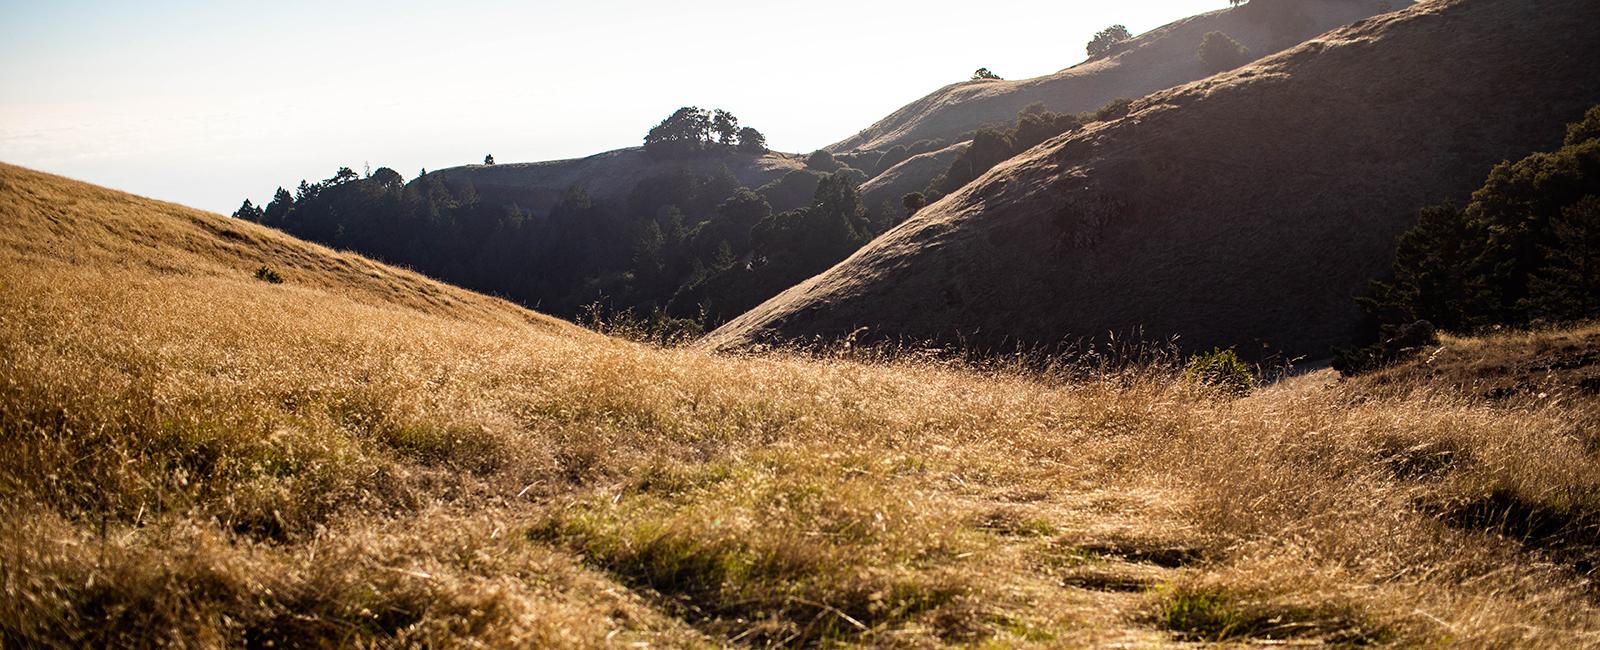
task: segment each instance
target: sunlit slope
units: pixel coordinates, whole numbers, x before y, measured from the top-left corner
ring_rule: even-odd
[[[0,163],[0,261],[8,272],[120,274],[123,281],[134,283],[147,277],[164,281],[187,281],[199,288],[293,302],[313,298],[389,308],[405,308],[426,314],[489,323],[533,325],[550,332],[577,335],[586,331],[505,302],[430,280],[418,274],[303,241],[254,224],[169,203],[152,200]],[[253,276],[264,265],[286,281],[273,288]]]
[[[1243,7],[1219,10],[1185,18],[1132,38],[1120,52],[1032,79],[971,81],[949,85],[900,109],[853,136],[829,147],[830,151],[880,150],[928,139],[953,140],[982,127],[1007,127],[1022,109],[1038,101],[1054,112],[1073,113],[1094,110],[1117,98],[1134,99],[1156,91],[1209,76],[1212,72],[1197,58],[1197,50],[1207,32],[1223,31],[1259,56],[1284,49],[1330,29],[1409,4],[1376,0],[1278,0],[1275,7]],[[1081,44],[1061,43],[1063,59],[1082,54]],[[1004,29],[995,25],[984,29]]]
[[[0,195],[0,549],[0,647],[811,647],[1165,647],[1212,641],[1390,646],[1595,647],[1600,624],[1590,582],[1600,501],[1592,411],[1582,401],[1489,403],[1416,384],[1369,399],[1319,374],[1232,401],[1188,385],[1160,366],[1114,372],[1088,367],[1058,374],[966,369],[928,360],[745,358],[649,348],[587,334],[493,300],[212,216],[8,167]],[[253,278],[261,264],[280,270],[282,285]]]
[[[780,294],[708,335],[709,344],[728,348],[790,341],[905,339],[996,350],[1040,346],[1107,334],[1178,337],[1187,348],[1235,347],[1248,356],[1327,356],[1332,347],[1347,343],[1362,315],[1353,298],[1390,267],[1396,235],[1414,224],[1420,207],[1466,200],[1495,164],[1558,145],[1568,125],[1600,101],[1600,3],[1585,1],[1434,0],[1342,28],[1241,69],[1135,100],[1128,116],[1063,135],[1003,164],[871,242],[842,263]]]

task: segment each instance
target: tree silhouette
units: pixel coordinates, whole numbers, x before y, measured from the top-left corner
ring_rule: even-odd
[[[738,142],[737,149],[742,152],[760,154],[764,154],[768,151],[765,137],[761,132],[754,128],[750,127],[742,127],[738,133]]]
[[[697,107],[682,107],[649,131],[644,141],[646,152],[654,157],[673,158],[689,156],[704,150],[709,142],[712,125],[712,117],[710,113]]]
[[[1093,39],[1087,44],[1087,53],[1092,58],[1096,58],[1110,54],[1121,49],[1124,43],[1132,37],[1131,33],[1125,26],[1118,24],[1097,32]]]
[[[971,80],[1001,80],[1002,78],[985,67],[980,67],[971,75]]]
[[[495,163],[494,157],[491,155],[486,155],[483,161],[483,165],[494,165]]]
[[[710,132],[716,136],[717,142],[725,146],[733,146],[737,141],[739,130],[738,120],[734,115],[727,111],[720,109],[716,109],[712,118]]]
[[[261,222],[263,218],[263,211],[255,206],[250,200],[246,199],[241,206],[232,216],[235,218],[247,220],[254,222]]]

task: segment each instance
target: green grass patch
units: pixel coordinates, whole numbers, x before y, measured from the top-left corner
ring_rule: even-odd
[[[1392,636],[1384,627],[1373,622],[1357,607],[1349,604],[1322,602],[1310,605],[1288,603],[1265,595],[1240,593],[1213,586],[1181,586],[1166,592],[1155,614],[1155,623],[1185,642],[1222,642],[1248,640],[1314,640],[1349,646],[1359,646],[1383,643]]]
[[[638,480],[639,486],[652,487],[611,498],[595,498],[553,513],[528,533],[533,539],[570,549],[626,585],[647,594],[664,609],[709,633],[752,645],[813,646],[835,641],[865,642],[916,621],[946,638],[985,638],[994,631],[992,623],[973,602],[967,578],[945,567],[921,567],[917,561],[939,534],[920,530],[869,529],[881,516],[881,505],[847,487],[781,480],[765,475],[728,480],[742,473],[726,467],[682,468]],[[692,502],[675,497],[686,486],[700,491]],[[918,526],[920,522],[895,519],[903,526]],[[844,516],[855,511],[870,513],[863,516]]]

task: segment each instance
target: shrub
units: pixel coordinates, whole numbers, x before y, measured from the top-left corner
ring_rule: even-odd
[[[928,202],[925,196],[919,192],[911,192],[902,196],[902,205],[905,209],[907,216],[913,215],[927,205]]]
[[[1110,101],[1092,114],[1092,121],[1109,121],[1119,119],[1129,114],[1132,100],[1125,98],[1118,98]]]
[[[1184,376],[1187,381],[1233,396],[1243,396],[1249,394],[1255,385],[1255,379],[1249,368],[1236,354],[1232,349],[1224,350],[1216,348],[1212,352],[1193,356],[1186,365]]]
[[[1206,33],[1198,50],[1198,57],[1209,71],[1218,72],[1235,68],[1249,62],[1252,58],[1250,50],[1223,32],[1215,31]]]
[[[830,152],[823,150],[817,150],[809,155],[806,162],[806,167],[813,170],[831,173],[839,167],[838,163]]]
[[[267,266],[263,265],[255,271],[254,276],[256,279],[267,282],[271,284],[282,284],[284,281],[281,275],[274,270]]]

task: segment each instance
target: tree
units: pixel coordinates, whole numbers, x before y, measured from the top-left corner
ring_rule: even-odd
[[[332,177],[324,181],[321,185],[330,186],[338,185],[357,180],[359,178],[355,171],[349,167],[340,167]]]
[[[494,156],[490,155],[486,155],[483,161],[483,165],[489,165],[491,166],[495,164]]]
[[[764,154],[768,151],[765,137],[761,132],[754,128],[750,127],[744,127],[738,130],[738,142],[737,149],[742,152],[757,154]]]
[[[404,186],[404,179],[399,173],[392,169],[387,167],[381,167],[372,173],[370,179],[381,187],[392,188],[399,188]]]
[[[919,211],[927,205],[927,200],[923,194],[919,192],[911,192],[902,196],[902,205],[905,209],[908,217],[913,215]]]
[[[825,172],[832,172],[840,166],[831,153],[825,150],[817,150],[810,154],[806,161],[806,167],[813,170]]]
[[[1198,50],[1198,56],[1209,71],[1218,72],[1235,68],[1249,62],[1252,58],[1250,50],[1223,32],[1213,31],[1205,35]]]
[[[254,222],[261,222],[263,217],[263,213],[261,209],[254,206],[250,200],[246,199],[241,206],[232,216],[236,218]]]
[[[1125,26],[1118,24],[1109,27],[1097,33],[1087,46],[1088,55],[1092,58],[1096,58],[1110,54],[1121,49],[1126,41],[1132,37],[1131,33]]]
[[[739,131],[738,119],[730,112],[720,109],[716,109],[711,120],[710,132],[715,135],[718,143],[727,146],[732,146],[737,142]]]
[[[1460,331],[1470,327],[1470,314],[1480,311],[1483,302],[1482,269],[1475,267],[1484,233],[1457,206],[1443,205],[1423,209],[1418,215],[1418,224],[1397,239],[1393,279],[1374,284],[1364,304],[1369,312],[1386,324],[1397,325],[1424,319],[1442,329]]]
[[[1600,315],[1600,194],[1585,197],[1578,202],[1565,208],[1550,224],[1552,243],[1543,247],[1547,263],[1530,277],[1528,305],[1533,315],[1553,321],[1576,321]]]
[[[276,226],[283,223],[294,206],[294,197],[284,188],[280,186],[276,191],[273,198],[264,209],[260,223],[267,225]]]
[[[1569,125],[1564,145],[1573,146],[1592,140],[1600,139],[1600,105],[1588,110],[1582,120],[1576,123]]]
[[[980,67],[971,75],[971,80],[1001,80],[1002,78],[985,67]]]
[[[703,151],[711,140],[712,118],[710,112],[692,106],[681,108],[649,131],[644,141],[645,150],[650,155],[663,158],[677,158],[690,156]]]

